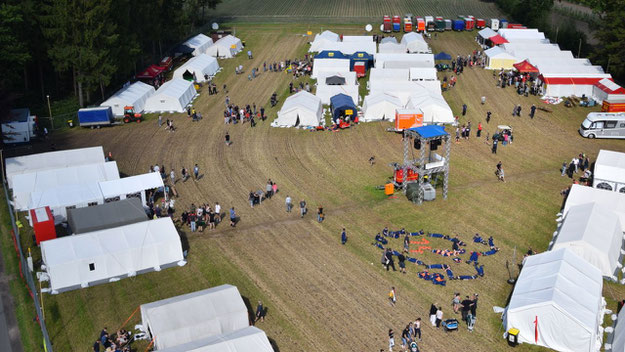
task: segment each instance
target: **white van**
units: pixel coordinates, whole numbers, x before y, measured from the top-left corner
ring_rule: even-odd
[[[498,31],[499,27],[499,20],[497,19],[490,19],[490,28],[494,31]]]
[[[614,113],[594,112],[588,114],[586,119],[582,123],[579,130],[580,135],[589,138],[616,138],[625,139],[625,113]]]

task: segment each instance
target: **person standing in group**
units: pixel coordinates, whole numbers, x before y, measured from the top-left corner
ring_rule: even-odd
[[[404,248],[403,252],[408,253],[409,253],[410,240],[410,236],[407,232],[404,238]]]
[[[394,333],[393,329],[389,329],[388,335],[389,337],[389,352],[393,352],[393,348],[395,345],[394,337]]]
[[[468,105],[464,104],[462,106],[462,116],[465,116],[467,111],[467,106]]]
[[[460,308],[460,294],[456,292],[452,301],[453,312],[457,314]]]
[[[396,269],[394,265],[394,262],[392,250],[389,248],[388,247],[385,253],[386,261],[386,267],[387,271],[389,271],[389,267],[392,267],[393,271],[396,271]]]
[[[392,287],[389,293],[389,301],[392,307],[393,306],[394,308],[397,299],[396,294],[395,287]]]
[[[462,321],[467,321],[468,315],[470,313],[473,302],[469,298],[469,296],[465,296],[467,297],[461,302],[462,307],[461,311]]]
[[[472,301],[472,303],[470,307],[471,315],[474,317],[476,317],[476,313],[478,301],[478,295],[476,292],[472,297],[471,303]]]
[[[516,116],[518,105],[514,105],[512,113],[512,116]]]
[[[438,307],[436,313],[436,327],[439,328],[440,328],[441,323],[443,319],[443,312],[441,307]]]
[[[478,139],[479,137],[480,139],[482,130],[482,125],[480,121],[478,124],[477,133],[476,135]]]
[[[184,167],[181,168],[181,173],[182,181],[185,182],[186,182],[187,178],[188,178],[188,174],[186,168]]]
[[[199,175],[199,168],[198,164],[195,164],[193,171],[196,183],[198,181]]]
[[[225,102],[226,108],[228,108],[230,104],[230,99],[228,95],[225,98]],[[224,86],[224,91],[225,89],[225,84]]]
[[[303,198],[299,203],[300,207],[300,212],[301,218],[303,218],[307,211],[306,206],[306,202]]]
[[[230,212],[230,225],[231,227],[235,227],[236,225],[236,217],[235,208],[233,207],[231,207]]]
[[[345,228],[343,228],[341,234],[341,244],[344,245],[347,241],[348,238],[347,237]]]
[[[217,201],[215,204],[215,208],[214,212],[215,212],[216,223],[220,223],[221,219],[221,207],[219,203]]]
[[[565,176],[566,175],[567,167],[568,166],[566,160],[565,160],[562,165],[561,170],[561,176]]]
[[[436,326],[436,316],[438,308],[437,307],[438,303],[433,303],[430,308],[429,317],[430,321],[432,326]]]
[[[287,195],[285,200],[286,212],[289,213],[291,212],[293,206],[292,199],[289,195]]]
[[[266,190],[265,197],[269,199],[272,197],[272,193],[273,187],[272,189],[272,184],[271,180],[268,180],[266,186]]]
[[[530,109],[530,113],[529,115],[531,119],[533,119],[535,114],[536,108],[536,107],[533,103]]]
[[[400,271],[402,273],[406,274],[406,268],[405,263],[406,257],[401,253],[397,254]]]
[[[498,140],[497,138],[493,138],[492,143],[492,148],[491,150],[492,154],[497,154],[497,150]]]
[[[415,333],[414,336],[416,339],[417,337],[420,342],[421,340],[421,319],[420,317],[416,319],[413,326],[414,326]]]
[[[412,324],[407,324],[409,325],[406,325],[402,332],[401,339],[402,337],[402,349],[405,350],[407,346],[411,341],[410,326]]]
[[[520,104],[517,106],[517,116],[519,117],[521,116],[521,112],[522,108]]]
[[[278,188],[277,183],[272,181],[271,183],[272,185],[272,195],[273,195],[277,194],[278,190]]]
[[[159,129],[162,125],[162,115],[159,115],[158,118],[158,123]]]
[[[170,174],[171,184],[174,185],[175,183],[176,178],[174,169],[172,168],[170,172]]]

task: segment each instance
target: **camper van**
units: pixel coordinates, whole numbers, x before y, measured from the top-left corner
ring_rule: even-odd
[[[584,137],[591,138],[616,138],[625,139],[625,113],[612,113],[594,112],[588,114],[587,118],[582,123],[578,132]]]

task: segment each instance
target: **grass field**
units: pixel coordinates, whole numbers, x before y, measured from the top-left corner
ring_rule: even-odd
[[[219,202],[224,209],[234,206],[242,220],[235,230],[223,225],[200,234],[180,229],[189,247],[188,265],[96,287],[44,297],[48,328],[57,351],[85,351],[104,325],[115,331],[140,304],[225,283],[234,284],[252,305],[261,298],[269,309],[267,321],[259,324],[280,351],[376,351],[386,346],[388,328],[394,328],[397,338],[405,324],[419,316],[426,320],[431,302],[440,303],[447,318],[453,314],[450,307],[453,293],[480,294],[477,326],[472,334],[463,329],[450,337],[424,323],[422,351],[452,350],[461,346],[468,351],[506,350],[499,318],[490,307],[504,306],[512,288],[507,282],[506,260],[520,259],[529,246],[539,251],[545,250],[555,228],[555,218],[562,201],[559,191],[570,184],[570,179],[560,176],[560,164],[583,151],[593,159],[601,148],[625,151],[625,142],[581,139],[576,131],[589,109],[549,106],[553,113],[538,112],[532,121],[527,115],[531,104],[545,105],[536,98],[519,97],[511,89],[497,89],[491,71],[466,68],[454,89],[443,94],[456,114],[465,102],[469,107],[467,116],[460,119],[461,124],[471,119],[474,129],[490,109],[494,116],[483,132],[492,134],[497,124],[509,124],[515,129],[514,143],[493,155],[484,139],[471,139],[452,146],[449,200],[438,199],[417,207],[401,196],[390,200],[374,188],[392,175],[388,164],[402,158],[401,136],[387,132],[388,122],[368,123],[337,133],[270,128],[268,120],[251,129],[248,125],[224,126],[222,116],[225,93],[210,97],[204,90],[193,106],[206,118],[194,124],[182,114],[173,115],[178,131],[172,134],[158,128],[154,116],[143,123],[96,130],[76,129],[53,134],[57,149],[103,145],[106,152],[111,151],[122,173],[129,175],[144,173],[154,163],[178,170],[198,163],[204,177],[198,182],[177,183],[179,212],[193,202]],[[385,271],[379,264],[380,251],[371,245],[374,235],[385,226],[457,235],[467,243],[476,232],[493,238],[502,251],[483,260],[486,276],[473,281],[449,281],[446,287],[435,286],[416,277],[417,268],[409,263],[407,275]],[[237,25],[237,33],[255,54],[252,62],[242,55],[233,60],[220,62],[225,69],[216,78],[219,88],[226,82],[233,103],[268,105],[271,94],[276,90],[282,102],[286,96],[290,75],[266,72],[250,83],[246,75],[234,76],[234,65],[243,64],[246,70],[266,62],[302,56],[306,49],[305,25]],[[429,42],[435,51],[466,55],[476,48],[472,33],[442,33]],[[326,213],[326,221],[319,225],[311,214],[302,219],[295,213],[287,214],[282,207],[287,194],[297,201],[305,198],[312,213],[322,203]],[[269,177],[279,185],[280,194],[252,210],[247,203],[248,190],[261,189]],[[458,274],[473,274],[471,267],[429,253],[418,257],[427,263],[449,263]],[[625,287],[606,283],[604,295],[610,303],[623,296]],[[496,162],[503,161],[507,183],[498,182],[493,174]],[[359,26],[324,26],[343,34],[359,34]],[[399,299],[396,307],[389,306],[386,295],[391,286],[397,287]],[[344,246],[339,245],[340,228],[346,227],[350,241]],[[514,104],[523,104],[523,117],[510,117]],[[222,138],[227,130],[235,144],[226,148]],[[378,162],[371,167],[366,160],[374,154]],[[449,244],[432,241],[433,247],[447,248]],[[530,346],[520,346],[519,351],[541,350]],[[132,326],[140,320],[134,315],[126,326]],[[479,105],[481,95],[487,97],[486,106]],[[469,243],[468,250],[485,250]],[[276,108],[267,110],[275,118]]]
[[[361,23],[366,21],[381,24],[383,15],[397,15],[402,16],[409,13],[415,16],[444,16],[450,18],[454,18],[459,15],[473,15],[478,18],[484,18],[499,17],[501,13],[494,3],[478,0],[393,0],[387,1],[365,0],[308,0],[295,2],[286,0],[231,0],[220,3],[215,10],[210,12],[211,17],[233,19],[240,21],[284,22],[309,23]]]

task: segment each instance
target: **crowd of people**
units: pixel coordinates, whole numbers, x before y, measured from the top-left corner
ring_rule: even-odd
[[[265,114],[265,108],[262,106],[257,106],[254,101],[253,105],[247,104],[244,106],[240,106],[231,102],[229,96],[226,96],[225,101],[226,108],[224,111],[224,125],[249,122],[251,127],[255,127],[257,119],[264,121],[267,117]]]
[[[105,326],[100,333],[100,337],[94,342],[93,347],[93,352],[130,352],[131,350],[132,334],[128,331],[121,329],[114,334],[110,335]]]
[[[572,158],[570,162],[564,161],[561,168],[561,176],[565,176],[565,175],[574,180],[574,183],[579,183],[586,184],[591,181],[592,173],[590,169],[590,161],[587,155],[583,152],[576,156]],[[579,173],[581,170],[581,174],[578,181],[574,179],[574,175]]]
[[[543,94],[543,82],[534,75],[513,70],[506,71],[502,68],[499,72],[493,70],[493,76],[496,76],[498,81],[496,86],[503,88],[512,87],[516,90],[517,94],[525,96],[533,95],[535,96]]]

